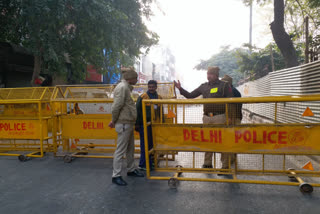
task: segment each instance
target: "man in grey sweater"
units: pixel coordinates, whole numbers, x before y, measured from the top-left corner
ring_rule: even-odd
[[[137,170],[134,161],[134,151],[135,147],[134,142],[134,127],[136,120],[137,116],[136,107],[131,95],[133,89],[133,85],[137,84],[137,74],[133,68],[122,69],[123,80],[118,84],[114,90],[114,99],[112,107],[112,120],[109,124],[109,127],[114,128],[118,135],[117,142],[117,146],[116,150],[114,154],[113,165],[113,169],[112,182],[118,185],[122,186],[126,186],[127,184],[122,178],[121,174],[122,164],[122,159],[125,153],[126,154],[127,166],[127,175],[137,177],[144,177],[144,174]]]

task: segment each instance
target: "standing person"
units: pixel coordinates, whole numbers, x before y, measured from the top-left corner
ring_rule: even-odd
[[[230,85],[232,89],[233,97],[236,97],[241,98],[241,94],[233,85],[233,78],[227,75],[223,75],[225,76],[220,80],[226,82]],[[242,116],[242,103],[238,103],[234,105],[235,111],[235,120],[234,124],[237,125],[237,124],[241,124]],[[228,166],[229,156],[232,164],[234,163],[236,155],[231,153],[231,154],[226,153],[222,153],[221,156],[222,165],[224,166]]]
[[[112,107],[112,120],[109,124],[109,127],[114,128],[118,135],[117,142],[117,146],[116,150],[114,154],[113,165],[113,169],[112,182],[118,185],[122,186],[126,186],[127,184],[122,178],[121,174],[122,164],[122,159],[125,153],[126,154],[127,166],[127,175],[137,177],[145,177],[140,171],[136,169],[134,161],[134,151],[135,147],[134,142],[134,125],[136,121],[137,116],[136,107],[131,95],[133,89],[133,85],[137,84],[137,74],[133,68],[128,68],[126,69],[122,69],[123,80],[118,84],[114,90],[114,99]]]
[[[224,75],[224,77],[220,80],[228,83],[230,84],[228,85],[230,85],[232,89],[233,97],[240,98],[242,97],[240,92],[233,86],[233,81],[232,77],[228,76],[229,75]],[[239,103],[237,104],[236,105],[236,114],[235,119],[236,117],[235,123],[237,124],[241,124],[242,116],[242,105],[243,104]]]
[[[174,81],[175,87],[179,89],[181,95],[189,99],[197,97],[201,95],[205,98],[222,98],[233,97],[232,90],[229,84],[225,82],[219,80],[219,73],[220,67],[208,67],[207,78],[208,82],[202,84],[196,89],[190,93],[181,87],[180,81]],[[203,104],[204,108],[203,123],[206,124],[226,124],[225,105],[223,104]],[[205,152],[205,156],[204,161],[203,168],[213,168],[212,164],[212,160],[213,152]],[[228,166],[222,164],[222,169],[226,169]],[[221,160],[222,163],[225,163],[225,161]]]
[[[150,80],[148,83],[148,91],[140,96],[139,97],[136,104],[137,112],[137,119],[135,129],[140,135],[140,151],[141,151],[140,156],[139,169],[146,170],[145,148],[144,131],[143,123],[142,106],[142,100],[145,99],[162,99],[162,98],[157,92],[157,82],[154,80]],[[151,125],[147,127],[148,139],[148,146],[149,150],[153,148],[153,144],[152,131]],[[147,122],[151,122],[151,110],[150,105],[146,107]],[[158,117],[160,116],[160,112],[156,105],[154,105],[155,111],[155,116]],[[149,162],[151,168],[152,165],[152,160],[150,155],[149,157]]]

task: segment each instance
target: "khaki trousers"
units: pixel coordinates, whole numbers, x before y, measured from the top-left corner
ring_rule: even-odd
[[[206,124],[225,124],[226,122],[226,118],[225,114],[220,114],[222,115],[219,115],[211,117],[204,115],[203,118],[203,123]],[[229,157],[232,165],[235,159],[235,155],[231,153],[221,153],[221,158],[222,168],[229,168]],[[213,152],[205,152],[204,165],[208,166],[212,165],[212,160]]]
[[[117,146],[116,150],[114,154],[113,165],[113,173],[112,177],[117,177],[121,176],[122,162],[123,155],[126,154],[127,166],[127,171],[130,172],[134,171],[136,169],[134,161],[134,151],[135,147],[134,142],[134,125],[132,124],[121,124],[117,123],[115,126],[115,129],[118,135],[117,142]]]

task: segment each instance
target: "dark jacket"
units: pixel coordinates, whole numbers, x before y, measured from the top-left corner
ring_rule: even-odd
[[[242,119],[242,104],[240,103],[238,104],[236,104],[236,118],[240,119],[241,121]],[[241,94],[236,88],[232,86],[232,89],[233,97],[240,97],[241,99]]]
[[[162,99],[162,97],[156,93],[154,94],[152,94],[147,92],[145,93],[144,93],[140,96],[138,98],[136,103],[137,115],[136,125],[141,126],[143,125],[143,121],[142,104],[142,100],[145,99]],[[150,122],[151,120],[151,110],[150,105],[147,105],[146,108],[147,122]],[[155,111],[155,115],[158,116],[160,115],[160,113],[159,109],[156,109]]]
[[[222,98],[233,97],[232,89],[228,83],[218,80],[217,81],[210,83],[208,82],[201,85],[196,89],[190,93],[182,88],[180,90],[180,94],[187,98],[195,98],[201,95],[205,98]],[[204,107],[204,114],[207,115],[210,113],[213,113],[213,115],[224,114],[225,112],[225,105],[223,104],[205,104]]]

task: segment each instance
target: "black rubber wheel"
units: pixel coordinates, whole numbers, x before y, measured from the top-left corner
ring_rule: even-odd
[[[303,183],[299,185],[299,188],[302,193],[312,193],[313,192],[313,188],[310,184],[306,183]]]
[[[89,143],[89,144],[88,148],[92,148],[91,149],[95,148],[94,144],[93,143]]]
[[[63,157],[63,161],[66,163],[71,163],[72,161],[72,156],[70,155],[66,155]]]
[[[179,180],[175,178],[170,178],[168,181],[168,186],[172,189],[176,189],[179,183]]]
[[[23,155],[19,155],[18,157],[19,161],[23,162],[27,161],[27,157]]]

